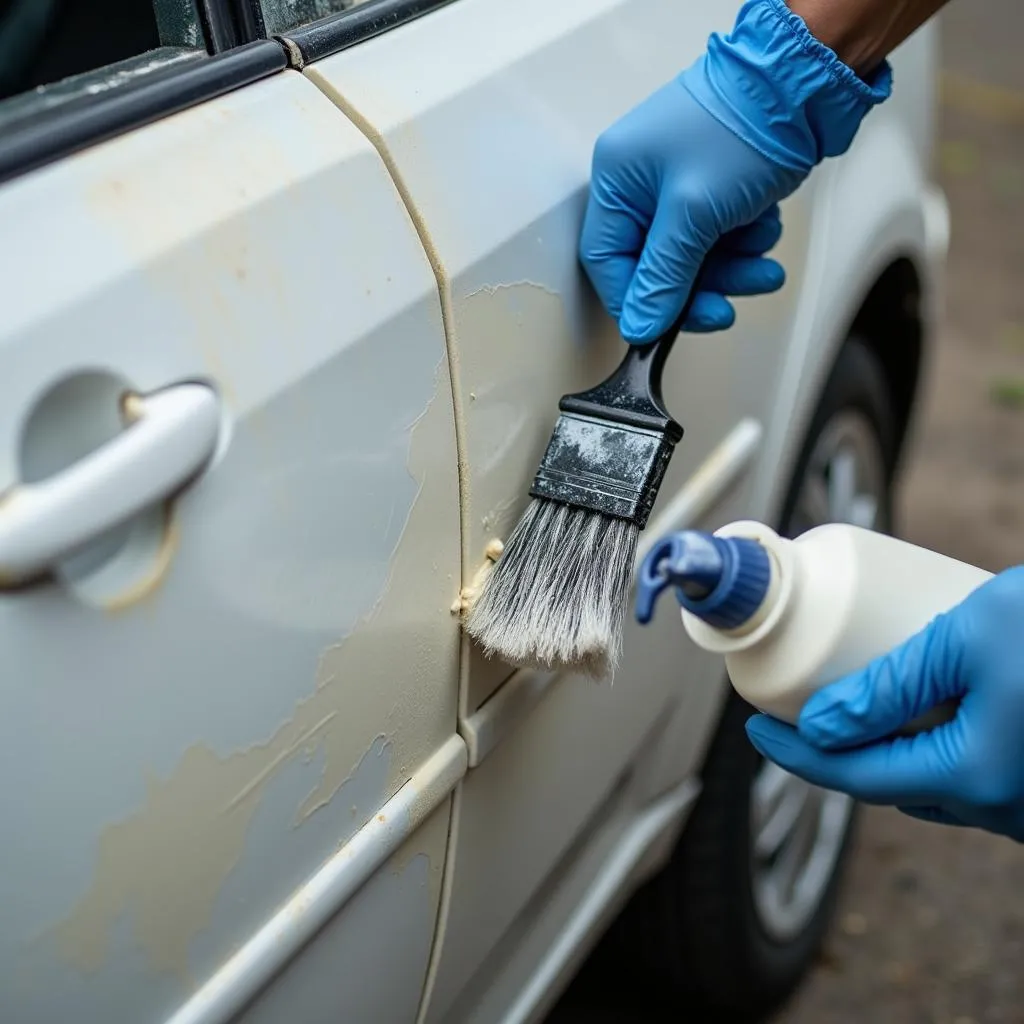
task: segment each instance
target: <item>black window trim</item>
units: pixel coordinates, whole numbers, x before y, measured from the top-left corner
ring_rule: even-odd
[[[454,2],[456,0],[369,0],[363,3],[314,22],[280,33],[277,37],[287,47],[292,68],[301,69],[308,64],[334,54]]]
[[[7,129],[0,141],[0,183],[41,167],[100,142],[107,140],[286,69],[287,59],[283,47],[274,40],[259,40],[210,57],[157,71],[98,96],[81,95],[35,116],[27,116]]]
[[[197,0],[196,7],[211,56],[149,73],[101,95],[83,94],[46,110],[27,110],[25,116],[5,126],[0,142],[0,184],[87,148],[292,67],[298,69],[454,2],[450,0],[371,0],[272,38],[254,38],[264,32],[259,0]]]
[[[266,36],[260,0],[194,0],[200,24],[210,52],[215,55],[261,39]]]

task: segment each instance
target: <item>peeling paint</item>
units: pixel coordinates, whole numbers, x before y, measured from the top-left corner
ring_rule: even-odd
[[[450,385],[439,367],[437,409],[416,425],[414,451],[404,430],[429,403],[443,346],[432,276],[393,187],[365,141],[300,75],[277,75],[91,151],[48,174],[49,186],[21,189],[5,206],[19,248],[4,335],[28,354],[18,365],[21,395],[41,394],[50,376],[78,372],[83,335],[96,341],[95,362],[120,366],[123,388],[146,393],[177,381],[218,379],[226,389],[231,440],[200,484],[174,505],[182,542],[152,598],[115,617],[98,611],[105,598],[121,598],[144,565],[128,558],[102,592],[73,580],[21,592],[5,611],[8,675],[5,745],[11,759],[30,766],[9,789],[5,820],[15,841],[5,861],[0,938],[0,1004],[34,1020],[162,1020],[222,964],[436,746],[454,735],[458,629],[447,609],[460,586],[459,515]],[[69,243],[54,250],[34,235],[32,211],[57,204]],[[17,478],[16,446],[0,454],[0,486]],[[433,917],[411,915],[401,926],[432,933]],[[26,414],[16,403],[4,413],[13,430]],[[430,857],[443,863],[446,820]],[[377,393],[367,379],[391,382]]]
[[[247,783],[245,787],[234,796],[224,809],[224,813],[230,812],[237,805],[245,801],[248,796],[259,787],[286,758],[292,755],[299,746],[303,746],[310,740],[316,737],[321,730],[336,717],[337,712],[332,711],[315,723],[293,742],[283,749]],[[303,819],[308,815],[300,809],[300,815]]]
[[[216,892],[242,854],[246,831],[266,782],[277,769],[313,736],[322,731],[337,714],[332,712],[295,737],[294,732],[309,715],[299,714],[267,744],[221,759],[205,745],[191,747],[170,780],[148,779],[145,811],[105,830],[101,839],[92,890],[56,932],[58,947],[72,964],[86,971],[99,969],[107,956],[107,936],[119,914],[131,909],[138,940],[149,952],[151,967],[186,977],[188,939],[208,924]],[[380,736],[366,753],[347,773],[337,788],[356,776],[366,759],[386,753],[391,745]],[[299,809],[297,823],[326,803],[326,799],[312,804],[314,792]],[[234,788],[226,800],[222,794]]]
[[[438,908],[448,822],[447,804],[434,813],[388,860],[346,906],[259,995],[243,1014],[247,1024],[273,1024],[293,1020],[326,1021],[330,1020],[408,1022],[414,1019],[430,952]],[[375,984],[382,963],[388,964],[387,984]],[[343,1009],[339,1010],[339,993],[343,993]]]
[[[371,906],[381,915],[376,927],[368,930],[360,920],[360,910],[380,879],[393,880],[395,873],[381,870],[397,851],[415,849],[413,863],[443,860],[447,799],[468,766],[465,743],[456,735],[451,735],[380,810],[317,868],[220,966],[173,1016],[167,1024],[213,1024],[234,1019],[271,980],[290,973],[306,974],[317,960],[323,937],[332,931],[345,936],[344,942],[359,948],[389,935],[405,943],[409,937],[429,945],[438,903],[433,900],[433,913],[422,915],[408,899],[401,908],[382,908],[383,896],[377,889]],[[388,965],[398,969],[408,963],[408,957],[391,944],[395,955]],[[334,985],[340,968],[339,958],[332,955],[333,965],[326,973]],[[295,1002],[305,1002],[308,986],[296,983]],[[380,1012],[371,1015],[376,1019],[409,1019],[408,1013],[395,1016]],[[344,984],[347,1014],[352,1012],[349,984]],[[414,985],[405,995],[414,996],[417,990]],[[367,1013],[359,1013],[356,1019],[368,1019]],[[428,886],[418,885],[425,897]]]
[[[453,728],[458,632],[444,601],[435,609],[423,608],[424,595],[416,587],[394,586],[395,581],[423,581],[422,553],[436,548],[439,524],[457,515],[452,493],[454,473],[426,472],[442,452],[453,452],[453,424],[446,362],[437,367],[435,396],[411,426],[407,467],[419,486],[394,553],[385,589],[354,631],[343,641],[323,652],[313,693],[296,705],[292,716],[265,741],[223,757],[202,743],[190,747],[168,779],[148,778],[145,803],[135,814],[106,828],[100,836],[93,879],[88,891],[54,932],[59,948],[71,963],[85,971],[100,968],[108,955],[112,929],[121,915],[129,914],[136,936],[154,969],[186,976],[190,941],[209,924],[218,892],[244,852],[248,826],[269,781],[286,761],[315,747],[325,758],[320,780],[295,810],[295,827],[326,806],[370,756],[387,756],[390,765],[386,798],[403,784],[406,765],[418,765],[430,755],[432,746]],[[357,829],[380,805],[350,817]],[[440,699],[437,680],[451,688],[446,700]],[[379,732],[367,750],[367,724]]]

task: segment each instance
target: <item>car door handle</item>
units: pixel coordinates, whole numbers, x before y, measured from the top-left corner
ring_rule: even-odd
[[[0,496],[0,585],[16,585],[41,574],[68,555],[151,506],[169,498],[205,467],[215,450],[221,425],[218,395],[210,386],[187,382],[144,396],[129,394],[122,399],[122,413],[128,428],[65,470],[41,482],[17,486]]]

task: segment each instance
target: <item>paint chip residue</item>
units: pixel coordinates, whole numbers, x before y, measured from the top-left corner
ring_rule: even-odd
[[[318,748],[325,759],[320,779],[295,812],[293,828],[328,805],[367,757],[387,754],[390,765],[387,790],[374,805],[343,815],[354,833],[405,780],[406,766],[420,764],[455,726],[458,630],[447,612],[447,598],[424,615],[423,589],[433,577],[421,559],[423,550],[458,564],[458,526],[452,413],[446,387],[447,365],[438,367],[435,396],[412,426],[406,465],[420,485],[395,552],[382,596],[348,638],[323,653],[314,692],[295,706],[294,714],[265,741],[223,757],[202,743],[189,747],[170,778],[147,778],[145,804],[131,817],[108,826],[100,836],[93,879],[88,891],[54,931],[57,947],[69,962],[85,972],[100,969],[108,958],[115,922],[126,913],[153,969],[187,978],[189,943],[211,923],[218,892],[244,852],[247,831],[271,777],[290,759]],[[438,551],[438,522],[451,521],[450,551]],[[266,893],[268,914],[289,893]],[[368,728],[383,730],[367,750]],[[417,586],[392,587],[393,580],[417,581]],[[438,471],[446,457],[451,458],[450,472]],[[395,631],[401,630],[402,643],[394,643]]]

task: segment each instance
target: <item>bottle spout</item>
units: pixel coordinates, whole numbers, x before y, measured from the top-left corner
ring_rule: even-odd
[[[660,540],[646,557],[641,565],[637,590],[636,617],[643,624],[651,622],[658,597],[671,586],[681,606],[714,628],[728,630],[739,628],[751,619],[761,607],[771,583],[771,561],[765,548],[755,540],[739,537],[720,537],[699,531],[687,530],[670,534]]]

